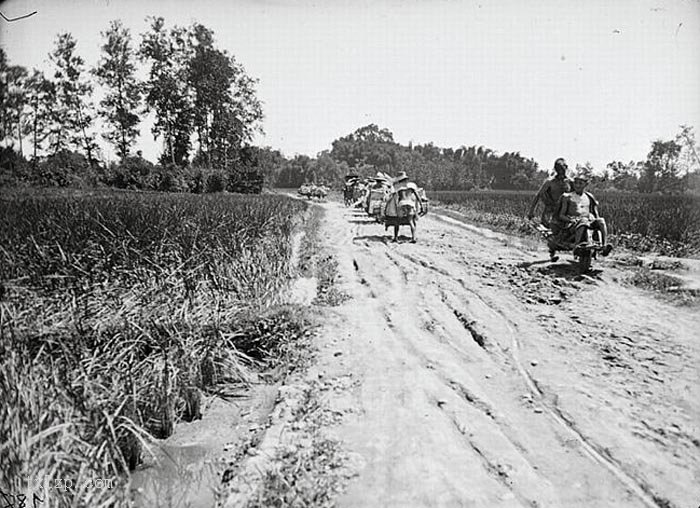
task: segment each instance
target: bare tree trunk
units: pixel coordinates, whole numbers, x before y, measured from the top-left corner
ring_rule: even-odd
[[[173,139],[172,130],[172,126],[170,122],[168,124],[168,141],[171,159],[172,164],[175,165],[174,143]]]
[[[82,133],[89,164],[91,168],[94,167],[93,160],[92,152],[92,148],[89,143],[86,132],[85,127],[82,116],[82,109],[79,102],[77,105],[78,116],[78,120],[81,128]]]
[[[20,111],[18,117],[17,128],[17,132],[19,143],[19,152],[20,156],[23,156],[23,145],[22,141],[21,124],[21,120],[22,116]]]
[[[120,122],[119,128],[121,136],[120,156],[123,161],[127,157],[128,153],[128,146],[127,146],[125,129],[124,125]],[[120,78],[118,81],[118,98],[119,102],[118,106],[118,110],[124,111],[123,84],[122,80]]]
[[[36,162],[37,154],[37,136],[38,114],[38,97],[35,96],[34,112],[33,133],[33,158]]]

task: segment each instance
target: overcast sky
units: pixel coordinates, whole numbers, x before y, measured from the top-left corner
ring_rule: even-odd
[[[557,156],[567,157],[571,165],[588,161],[600,169],[612,160],[644,160],[653,139],[673,139],[681,124],[693,125],[700,138],[700,0],[486,0],[464,1],[430,0],[403,1],[301,0],[11,0],[1,3],[0,9],[8,18],[38,10],[30,19],[9,23],[0,20],[0,41],[12,64],[44,69],[58,33],[71,32],[78,41],[78,50],[90,67],[98,61],[101,35],[112,19],[120,19],[131,29],[136,45],[147,28],[146,15],[163,15],[168,26],[199,22],[215,31],[218,46],[234,55],[252,77],[259,79],[258,96],[264,103],[264,135],[256,143],[280,149],[287,157],[297,153],[312,155],[330,147],[333,140],[371,122],[390,130],[400,144],[432,142],[441,147],[484,145],[499,152],[519,151],[549,169]],[[161,142],[154,142],[148,126],[143,126],[140,147],[148,159],[156,159]]]

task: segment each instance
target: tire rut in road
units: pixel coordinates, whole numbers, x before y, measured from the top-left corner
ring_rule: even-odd
[[[673,506],[669,501],[658,496],[649,484],[631,473],[606,450],[584,435],[576,426],[572,419],[565,416],[557,405],[553,404],[551,400],[557,400],[555,394],[549,396],[539,387],[536,380],[530,375],[519,357],[521,347],[514,329],[515,325],[500,308],[493,299],[486,297],[465,282],[464,278],[456,278],[448,271],[414,254],[399,252],[398,254],[413,263],[460,284],[462,288],[482,303],[482,310],[490,313],[493,318],[505,325],[511,344],[509,354],[518,373],[524,382],[531,395],[535,397],[547,416],[561,428],[570,434],[589,458],[606,469],[618,479],[624,486],[647,506],[666,508]],[[490,339],[479,332],[481,342],[486,343]],[[474,327],[478,320],[469,320],[469,326]]]
[[[452,314],[474,338],[473,330],[477,329],[477,338],[473,339],[486,352],[490,343],[499,345],[499,350],[510,360],[530,395],[536,399],[549,419],[576,443],[584,456],[611,473],[625,488],[647,506],[673,506],[664,499],[657,497],[652,488],[641,479],[626,471],[624,465],[620,463],[603,448],[587,437],[577,428],[575,422],[561,411],[556,402],[556,394],[551,395],[541,388],[527,370],[519,357],[520,346],[516,332],[517,324],[509,320],[501,305],[485,294],[479,284],[471,286],[462,278],[451,275],[465,270],[464,266],[457,267],[459,271],[453,272],[425,258],[425,247],[419,244],[417,249],[412,247],[405,250],[392,249],[387,243],[383,253],[393,265],[391,270],[398,270],[399,279],[384,278],[382,272],[373,267],[372,273],[375,280],[365,281],[368,287],[378,288],[400,279],[402,288],[395,284],[391,289],[395,301],[401,301],[405,295],[400,292],[415,279],[431,279],[421,273],[427,270],[437,275],[442,287],[458,285],[461,290],[454,293],[465,292],[478,302],[477,309],[487,317],[481,319],[470,316],[464,319],[465,314],[452,308]],[[555,276],[553,283],[547,282],[555,296],[547,299],[547,303],[559,303],[581,288],[576,282],[563,284],[565,295],[561,293],[562,285]],[[504,263],[505,270],[515,271],[515,277],[522,277],[516,289],[522,289],[521,295],[514,291],[515,297],[522,297],[541,292],[544,288],[532,286],[526,278],[533,276],[529,273],[521,273],[525,269],[518,267],[511,269]],[[506,333],[499,337],[493,337],[477,328],[482,319],[499,322],[505,325]],[[509,290],[509,285],[503,278],[504,273],[493,273],[495,266],[485,266],[490,263],[481,263],[481,270],[487,272],[491,271],[501,289]],[[421,361],[429,370],[438,370],[433,362],[413,344],[411,354],[422,356]],[[352,242],[362,250],[376,256],[376,244],[371,246],[367,240],[361,243]],[[391,310],[385,308],[383,312],[389,326],[396,335],[400,335],[393,320]],[[471,263],[470,275],[476,275],[480,263]],[[399,258],[417,268],[412,272]],[[470,399],[475,400],[473,396],[461,396],[466,405]],[[454,384],[450,386],[449,379],[443,379],[452,390],[456,389]],[[537,276],[552,279],[545,272]],[[449,286],[442,279],[450,281]],[[504,325],[497,328],[502,330]]]
[[[511,478],[509,469],[500,462],[494,462],[473,440],[469,438],[466,429],[454,415],[449,415],[451,421],[456,430],[463,436],[476,456],[478,457],[486,471],[512,493],[519,503],[533,508],[537,508],[541,505],[535,500],[529,499],[513,486],[513,479]]]
[[[458,431],[466,446],[482,464],[485,471],[510,491],[513,497],[526,506],[538,506],[537,502],[528,498],[525,492],[537,492],[541,490],[543,479],[538,476],[529,454],[524,446],[514,437],[514,433],[507,423],[498,417],[491,404],[470,390],[465,385],[451,377],[422,350],[420,342],[402,329],[401,324],[404,321],[391,315],[391,310],[384,308],[383,314],[387,326],[402,345],[426,370],[426,374],[436,379],[437,383],[429,383],[428,386],[440,386],[448,388],[462,404],[462,409],[453,403],[449,405],[452,409],[446,409],[445,404],[438,394],[433,395],[434,403]],[[525,486],[521,485],[524,480],[512,479],[506,471],[510,468],[509,463],[517,463],[519,474],[530,478]],[[486,450],[488,443],[498,442],[497,449],[504,453],[493,453],[500,459],[490,458]],[[470,436],[466,429],[466,425],[460,422],[468,422],[478,436]],[[532,477],[538,477],[536,483]],[[464,414],[461,419],[457,414]]]
[[[501,318],[508,329],[512,343],[511,354],[515,365],[521,377],[526,383],[531,394],[535,396],[546,414],[574,437],[591,459],[603,466],[609,471],[645,504],[651,507],[669,508],[673,506],[668,500],[660,498],[653,490],[651,486],[643,480],[628,472],[623,465],[611,456],[609,452],[598,445],[592,440],[583,435],[578,429],[572,419],[565,416],[556,404],[551,403],[551,397],[547,397],[536,381],[529,373],[519,358],[520,344],[513,327],[513,323],[507,318],[503,312],[493,307],[489,310]]]

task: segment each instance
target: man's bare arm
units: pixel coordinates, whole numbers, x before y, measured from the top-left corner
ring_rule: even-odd
[[[531,204],[528,214],[528,218],[531,219],[534,217],[534,212],[537,204],[544,194],[549,187],[551,181],[546,180],[541,186],[534,198]]]

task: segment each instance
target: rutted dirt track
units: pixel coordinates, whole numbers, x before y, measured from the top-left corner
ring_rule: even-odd
[[[354,380],[344,392],[334,394],[327,402],[345,417],[331,431],[356,458],[358,473],[338,500],[339,506],[551,506],[627,506],[696,507],[700,502],[700,354],[698,308],[674,306],[614,280],[620,273],[609,260],[601,264],[602,273],[592,278],[578,278],[566,259],[555,265],[547,264],[544,250],[515,244],[432,214],[419,221],[419,243],[388,243],[391,234],[359,212],[328,202],[323,236],[339,262],[340,288],[352,297],[329,312],[319,340],[322,349],[314,375],[330,379],[346,376]]]

